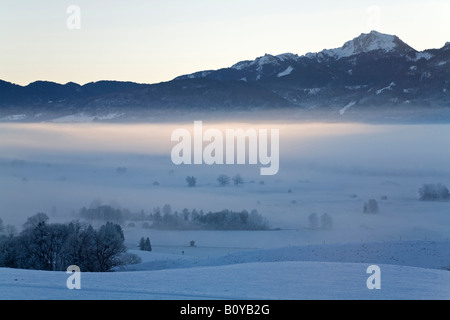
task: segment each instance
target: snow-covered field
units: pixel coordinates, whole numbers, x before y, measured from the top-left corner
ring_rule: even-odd
[[[445,271],[388,265],[381,265],[381,290],[368,290],[366,285],[367,277],[365,264],[304,262],[259,262],[220,266],[191,268],[180,270],[174,269],[151,271],[107,273],[99,274],[81,273],[81,290],[68,290],[66,286],[67,275],[63,272],[51,272],[4,269],[0,270],[0,299],[146,299],[179,300],[183,299],[194,300],[209,299],[267,300],[286,299],[290,300],[313,299],[450,299],[450,272]]]
[[[139,225],[124,228],[126,247],[142,257],[143,263],[117,269],[114,273],[98,274],[82,273],[82,289],[73,291],[66,289],[67,273],[0,269],[0,299],[336,299],[450,299],[450,225],[450,203],[419,201],[418,190],[424,183],[440,183],[450,185],[448,162],[450,158],[449,125],[435,125],[289,124],[261,124],[269,128],[280,128],[280,174],[270,177],[259,176],[259,166],[174,166],[170,158],[170,134],[174,128],[193,126],[188,123],[165,125],[38,124],[0,124],[0,217],[5,224],[21,225],[26,218],[38,212],[47,212],[53,222],[71,221],[82,206],[89,207],[92,201],[149,213],[156,207],[170,204],[173,210],[193,209],[209,211],[255,209],[266,218],[273,231],[173,231],[145,229]],[[313,230],[307,225],[310,213],[329,214],[333,219],[333,228],[329,230]],[[366,268],[378,264],[381,269],[381,290],[368,290]],[[245,185],[220,187],[216,178],[221,174],[234,175],[238,173],[244,177]],[[135,251],[141,236],[150,237],[153,248],[152,253]],[[363,214],[363,205],[370,199],[376,199],[380,208],[379,214]],[[185,179],[187,175],[197,177],[197,187],[188,189]],[[252,124],[210,124],[221,129],[239,125],[248,129]],[[196,247],[189,247],[189,241],[195,241]]]

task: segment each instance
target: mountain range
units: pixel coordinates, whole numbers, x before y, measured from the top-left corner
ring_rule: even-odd
[[[87,119],[103,121],[138,119],[164,113],[172,115],[178,112],[219,111],[230,114],[237,112],[253,112],[257,110],[291,110],[314,114],[320,113],[343,118],[369,110],[401,116],[403,112],[414,110],[421,114],[432,114],[437,118],[450,115],[450,41],[439,49],[431,49],[419,52],[395,36],[372,31],[345,43],[342,47],[299,56],[291,53],[276,55],[266,54],[253,60],[241,61],[228,68],[202,71],[177,77],[171,81],[155,84],[140,84],[131,82],[103,81],[81,85],[71,82],[64,85],[45,81],[36,81],[24,87],[0,80],[0,121],[34,121],[62,119],[75,119],[73,115],[81,115]]]

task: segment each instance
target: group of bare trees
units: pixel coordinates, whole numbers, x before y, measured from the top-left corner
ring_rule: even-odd
[[[331,216],[326,213],[323,214],[319,217],[316,213],[312,213],[308,218],[309,226],[312,229],[316,230],[318,229],[331,230],[333,226],[333,220]]]
[[[125,219],[123,210],[117,209],[107,205],[101,205],[99,206],[93,206],[88,209],[84,207],[80,210],[79,214],[80,218],[89,222],[89,223],[98,222],[104,223],[109,222],[113,222],[123,226]]]
[[[252,210],[250,213],[245,210],[238,212],[230,210],[224,210],[216,212],[212,212],[204,213],[203,210],[198,211],[195,209],[192,210],[184,209],[180,212],[172,212],[171,206],[166,204],[162,209],[156,208],[149,218],[153,222],[151,227],[157,229],[173,229],[177,230],[192,229],[236,230],[264,230],[268,229],[266,221],[256,210]]]
[[[225,175],[220,175],[217,179],[217,180],[219,183],[219,185],[223,187],[229,185],[231,181],[232,181],[235,186],[239,186],[240,184],[244,184],[244,180],[240,174],[238,174],[230,178],[229,176]]]
[[[450,200],[450,194],[449,189],[445,186],[441,184],[424,184],[419,190],[419,192],[420,200],[425,201],[446,201]]]
[[[242,176],[238,174],[232,177],[228,176],[229,175],[221,174],[217,179],[219,186],[225,187],[226,186],[230,185],[231,182],[233,182],[234,186],[238,186],[242,184],[244,184],[244,180]],[[188,187],[195,187],[197,183],[197,179],[193,176],[186,176],[186,181],[188,185]]]
[[[104,272],[124,263],[122,259],[125,255],[124,235],[120,225],[108,222],[97,229],[88,224],[83,224],[77,221],[63,224],[48,222],[49,218],[46,214],[38,213],[27,220],[23,227],[23,231],[16,235],[3,236],[0,240],[0,267],[56,271],[65,271],[69,265],[78,265],[82,271],[97,272]]]

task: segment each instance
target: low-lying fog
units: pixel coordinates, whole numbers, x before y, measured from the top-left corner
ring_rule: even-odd
[[[270,227],[303,230],[308,227],[308,216],[314,212],[320,215],[326,212],[333,217],[333,230],[328,233],[335,240],[421,238],[447,239],[450,234],[450,202],[420,202],[418,190],[425,183],[440,183],[450,186],[450,125],[391,125],[296,123],[285,124],[273,123],[252,124],[246,123],[204,123],[204,128],[229,129],[280,129],[280,167],[276,176],[260,176],[261,165],[173,165],[170,152],[177,142],[171,142],[171,133],[178,128],[185,128],[192,132],[193,122],[170,124],[0,124],[0,216],[4,224],[22,225],[26,218],[38,212],[45,212],[55,221],[73,220],[75,213],[84,206],[89,207],[93,201],[137,211],[151,212],[154,207],[170,204],[174,210],[180,211],[184,208],[208,211],[255,209],[268,219]],[[246,183],[237,187],[232,185],[220,187],[216,178],[223,173],[232,176],[240,174]],[[381,213],[374,215],[362,214],[363,206],[370,199],[377,199]],[[187,187],[186,176],[197,177],[197,186],[192,188]]]

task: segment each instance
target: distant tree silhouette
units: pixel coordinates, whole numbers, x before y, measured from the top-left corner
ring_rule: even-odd
[[[244,183],[243,179],[240,174],[236,174],[238,175],[235,175],[232,179],[235,186],[239,186],[239,185]]]
[[[316,213],[312,213],[308,218],[309,223],[309,227],[313,229],[317,229],[319,226],[319,219]]]
[[[328,230],[332,229],[333,223],[332,217],[326,213],[324,213],[320,218],[321,226],[323,229],[327,229]]]
[[[23,224],[23,228],[26,229],[31,229],[37,227],[40,223],[44,222],[44,223],[48,221],[49,220],[49,216],[48,218],[47,214],[40,212],[28,218],[26,222]]]
[[[419,190],[420,200],[425,201],[448,201],[450,198],[450,194],[449,189],[441,184],[424,184]]]
[[[149,238],[147,237],[145,241],[144,248],[143,250],[146,251],[152,251],[152,248],[151,243]]]
[[[365,203],[363,209],[363,213],[370,214],[375,214],[379,213],[379,209],[378,202],[374,199],[372,199]]]
[[[221,175],[217,178],[217,182],[218,181],[220,186],[225,186],[230,184],[230,177],[226,175]]]
[[[192,176],[188,176],[187,178],[186,176],[186,180],[187,182],[189,187],[194,187],[196,186],[196,182],[197,182],[196,178]]]

